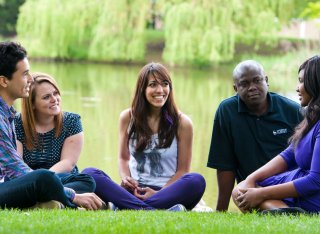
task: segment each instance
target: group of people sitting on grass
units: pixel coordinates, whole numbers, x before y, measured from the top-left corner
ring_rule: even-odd
[[[84,137],[80,115],[62,111],[60,90],[54,78],[46,73],[31,73],[26,50],[19,43],[11,42],[0,42],[0,164],[0,207],[21,209],[39,207],[50,208],[79,207],[91,210],[103,209],[124,210],[158,210],[179,211],[192,210],[199,202],[204,194],[206,183],[202,174],[190,172],[192,153],[193,128],[191,119],[179,110],[174,102],[172,82],[168,70],[160,63],[150,63],[144,66],[139,73],[134,96],[131,107],[121,112],[119,130],[119,153],[118,162],[121,180],[121,185],[117,184],[103,171],[97,168],[85,168],[81,173],[78,169],[77,164],[83,145]],[[234,96],[222,101],[217,110],[214,121],[207,167],[216,168],[219,192],[216,211],[228,211],[230,196],[242,212],[258,211],[313,212],[320,212],[320,177],[320,169],[317,158],[320,153],[320,145],[318,141],[320,130],[320,57],[316,56],[305,61],[299,68],[299,83],[297,89],[301,106],[294,102],[277,94],[268,92],[268,79],[261,65],[257,61],[247,60],[239,63],[233,71]],[[21,114],[17,114],[12,106],[17,98],[22,98]],[[235,179],[239,184],[234,188]]]

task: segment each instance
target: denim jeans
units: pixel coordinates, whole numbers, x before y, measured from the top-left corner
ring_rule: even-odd
[[[60,177],[61,182],[64,186],[72,189],[75,190],[76,193],[81,193],[94,192],[96,187],[96,184],[94,180],[90,175],[79,173],[56,173],[56,175],[59,179]]]
[[[40,169],[31,172],[25,175],[15,179],[13,179],[3,183],[0,183],[0,208],[25,208],[30,207],[34,205],[38,202],[44,202],[52,200],[55,200],[60,202],[66,206],[75,207],[75,205],[71,203],[65,194],[63,186],[59,178],[52,172],[48,170],[44,169]]]

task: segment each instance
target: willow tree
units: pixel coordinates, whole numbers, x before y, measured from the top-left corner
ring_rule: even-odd
[[[196,1],[191,0],[187,1],[171,1],[173,2],[165,14],[165,48],[163,56],[165,60],[172,64],[199,64],[201,65],[215,61],[215,62],[228,60],[232,58],[234,47],[235,32],[232,20],[233,9],[230,9],[229,5],[236,4],[237,1],[233,0],[228,1],[218,0]]]
[[[147,12],[150,8],[150,2],[145,0],[119,0],[115,2],[114,0],[105,0],[101,7],[103,9],[96,26],[89,52],[89,58],[95,60],[118,61],[134,61],[143,60],[145,52],[144,32],[146,25]]]
[[[258,46],[261,42],[266,43],[272,43],[276,38],[276,34],[282,23],[290,17],[290,9],[294,8],[294,3],[290,0],[279,0],[281,1],[265,0],[254,1],[248,0],[232,0],[228,1],[220,0],[187,0],[185,1],[177,0],[166,1],[165,24],[165,48],[163,56],[166,61],[172,64],[209,64],[214,62],[227,61],[232,59],[234,55],[235,42],[242,42],[252,44]],[[158,1],[164,4],[164,0]]]
[[[235,13],[233,17],[233,21],[235,22],[237,30],[236,34],[237,36],[237,41],[255,45],[257,47],[261,43],[268,44],[276,42],[278,39],[277,34],[281,28],[284,24],[289,22],[289,20],[292,16],[291,12],[293,11],[295,5],[292,0],[279,0],[281,1],[265,0],[254,1],[248,0],[241,0],[238,9]]]
[[[143,0],[120,0],[116,1],[106,0],[79,0],[75,1],[65,0],[47,0],[45,5],[42,0],[27,0],[25,4],[21,7],[17,28],[19,38],[28,49],[33,56],[42,57],[74,59],[88,59],[113,61],[117,60],[121,61],[140,60],[144,57],[145,46],[143,36],[147,12],[151,2]]]
[[[19,39],[28,49],[29,53],[33,56],[39,57],[60,58],[67,59],[71,58],[76,59],[80,59],[87,58],[88,54],[88,48],[90,44],[92,36],[93,28],[97,21],[97,15],[99,15],[101,10],[99,6],[101,0],[77,0],[76,2],[67,0],[47,0],[45,5],[42,0],[27,0],[24,5],[20,8],[20,13],[17,25],[17,30]]]

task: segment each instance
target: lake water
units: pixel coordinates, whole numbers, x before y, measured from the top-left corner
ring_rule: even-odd
[[[120,182],[117,163],[118,143],[118,121],[120,112],[124,109],[130,107],[132,97],[138,73],[141,66],[116,65],[73,63],[47,63],[31,62],[32,71],[40,71],[50,74],[55,77],[62,91],[62,100],[63,110],[81,114],[85,137],[85,144],[78,165],[82,169],[89,166],[97,167],[105,171],[115,182]],[[173,82],[174,94],[178,108],[192,119],[194,128],[193,154],[191,171],[198,172],[205,176],[207,184],[204,200],[210,207],[215,208],[217,194],[216,171],[206,167],[212,128],[213,118],[218,105],[223,99],[234,94],[231,76],[234,64],[230,64],[210,69],[203,70],[180,68],[169,68]],[[290,97],[295,97],[296,75],[294,69],[288,71],[276,72],[277,64],[268,65],[270,90],[278,92]],[[237,210],[231,201],[229,210]],[[16,107],[19,111],[19,102]]]

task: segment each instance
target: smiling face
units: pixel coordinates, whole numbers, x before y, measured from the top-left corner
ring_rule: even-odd
[[[170,93],[170,86],[168,81],[164,80],[157,79],[152,76],[149,76],[147,86],[145,90],[145,96],[150,106],[157,108],[162,108],[166,102],[168,97]]]
[[[306,91],[304,85],[304,76],[305,70],[303,69],[299,71],[298,78],[299,82],[296,90],[298,93],[299,99],[301,106],[307,106],[309,103],[311,99],[311,97]]]
[[[13,103],[15,99],[22,98],[30,96],[29,95],[30,86],[33,81],[33,79],[29,72],[29,63],[27,58],[24,58],[24,59],[18,62],[16,66],[16,70],[12,75],[11,79],[6,79],[8,95],[9,100],[7,101],[11,102],[9,104]]]
[[[35,87],[35,98],[33,108],[36,116],[49,116],[51,117],[60,114],[61,110],[61,98],[59,92],[53,85],[48,82],[42,82]]]

